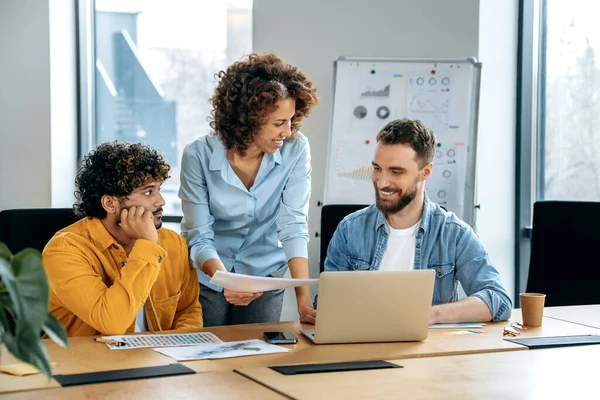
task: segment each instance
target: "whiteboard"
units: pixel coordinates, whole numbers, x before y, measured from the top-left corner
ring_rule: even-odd
[[[334,62],[334,88],[333,111],[331,122],[323,204],[370,204],[375,202],[374,190],[371,178],[373,156],[376,145],[376,135],[389,121],[405,117],[419,119],[435,133],[438,142],[432,175],[424,185],[430,200],[442,206],[473,226],[474,220],[476,174],[475,168],[477,113],[481,64],[474,59],[450,60],[437,60],[385,58],[341,57]]]

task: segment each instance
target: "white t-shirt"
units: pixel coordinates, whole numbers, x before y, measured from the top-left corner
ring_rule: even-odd
[[[143,306],[137,314],[136,316],[134,333],[135,332],[147,332],[148,330],[147,324],[145,319],[145,315],[144,312],[145,306]]]
[[[421,221],[420,219],[415,225],[406,229],[394,229],[386,222],[389,235],[387,245],[379,270],[384,271],[393,271],[410,270],[414,269],[415,248],[416,244],[416,237]]]

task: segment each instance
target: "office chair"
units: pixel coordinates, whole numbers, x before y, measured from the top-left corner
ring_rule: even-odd
[[[529,272],[526,291],[546,294],[545,306],[561,306],[595,304],[600,304],[600,291],[598,286],[600,281],[600,259],[598,252],[600,245],[600,202],[541,201],[534,204],[533,223]]]
[[[327,253],[327,249],[330,241],[339,223],[346,216],[360,209],[367,207],[367,205],[345,204],[333,204],[331,205],[323,205],[321,213],[321,222],[320,235],[321,239],[320,248],[320,271],[324,272],[324,264]]]
[[[57,231],[79,220],[73,213],[72,209],[68,208],[50,208],[46,209],[12,209],[0,211],[0,241],[6,244],[14,255],[25,248],[34,248],[41,252],[47,243]]]

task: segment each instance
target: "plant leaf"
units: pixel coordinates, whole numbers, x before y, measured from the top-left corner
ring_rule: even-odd
[[[1,306],[0,315],[0,322],[3,328],[1,333],[2,339],[8,351],[21,360],[31,364],[37,368],[49,378],[52,374],[49,358],[41,338],[42,326],[48,324],[48,329],[58,344],[63,345],[66,340],[66,334],[57,327],[53,317],[49,319],[48,312],[49,287],[47,278],[40,253],[33,249],[26,249],[13,257],[6,246],[0,243],[0,278],[3,288],[7,289],[8,293],[4,292],[0,293]]]
[[[2,334],[6,331],[11,331],[10,326],[6,313],[6,309],[9,305],[10,304],[6,304],[8,299],[9,302],[10,300],[9,296],[0,294],[0,344],[1,342]],[[6,297],[6,300],[2,299]]]
[[[38,335],[40,334],[42,326],[46,320],[48,311],[49,287],[46,274],[42,262],[41,255],[37,250],[31,249],[25,249],[13,257],[11,261],[12,269],[14,276],[14,280],[3,280],[7,287],[13,304],[17,322],[17,327],[21,324]]]
[[[8,261],[12,258],[12,254],[10,250],[7,245],[1,242],[0,243],[0,259],[4,259]]]
[[[10,263],[10,260],[8,260],[0,256],[0,281],[4,283],[6,285],[7,280],[12,282],[14,279],[14,275],[12,267]],[[0,245],[2,244],[1,242]]]
[[[54,342],[63,347],[68,347],[68,339],[67,334],[62,324],[50,313],[48,312],[46,321],[42,328],[44,331]]]
[[[34,366],[46,376],[50,378],[52,375],[51,366],[48,355],[39,335],[27,330],[18,330],[16,335],[9,334],[5,333],[3,336],[3,341],[7,349],[17,358]]]

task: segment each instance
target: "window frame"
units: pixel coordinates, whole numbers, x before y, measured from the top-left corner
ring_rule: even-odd
[[[544,196],[545,134],[545,118],[546,68],[545,70],[547,30],[546,20],[547,0],[519,0],[518,42],[517,107],[517,147],[515,227],[515,306],[519,307],[519,294],[525,291],[528,278],[532,228],[533,204]]]

